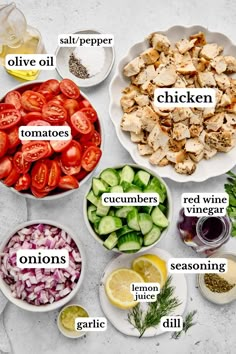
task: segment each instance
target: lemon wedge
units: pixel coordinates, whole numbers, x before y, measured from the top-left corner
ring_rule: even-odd
[[[167,271],[166,262],[157,256],[152,254],[145,254],[135,259],[132,263],[132,269],[141,275],[145,282],[155,282],[159,283],[161,288],[162,288],[165,283],[167,279]]]
[[[137,305],[139,303],[134,300],[133,294],[130,291],[130,284],[137,282],[144,282],[144,281],[140,274],[139,274],[133,270],[125,268],[120,268],[122,269],[117,269],[110,274],[107,279],[105,285],[105,290],[109,300],[113,305],[121,309],[129,309]]]

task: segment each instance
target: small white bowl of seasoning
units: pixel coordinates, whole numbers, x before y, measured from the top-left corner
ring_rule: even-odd
[[[57,318],[57,325],[60,332],[66,337],[74,339],[83,337],[86,333],[85,331],[76,331],[75,328],[75,319],[79,317],[89,317],[88,311],[82,306],[77,304],[70,304],[64,307],[63,307],[59,314]]]
[[[105,80],[109,74],[114,64],[115,54],[113,46],[111,47],[83,47],[72,47],[58,47],[56,51],[56,58],[57,66],[56,68],[59,74],[63,78],[68,78],[74,81],[78,86],[83,88],[95,86]],[[72,33],[74,34],[101,34],[101,32],[94,30],[82,30]]]
[[[208,258],[226,258],[228,261],[228,271],[219,273],[210,273],[200,274],[197,276],[197,280],[200,292],[206,299],[213,303],[220,305],[224,305],[230,303],[236,299],[236,253],[230,252],[217,252],[212,255]]]

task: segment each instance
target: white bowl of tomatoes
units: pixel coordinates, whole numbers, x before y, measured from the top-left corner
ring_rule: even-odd
[[[73,81],[65,79],[59,82],[56,78],[42,82],[26,83],[18,86],[4,96],[0,101],[0,179],[2,183],[24,197],[36,199],[44,198],[49,200],[58,198],[67,195],[84,183],[89,177],[98,164],[102,154],[102,148],[103,138],[101,121],[99,121],[97,113],[86,95],[82,93]],[[59,126],[66,125],[71,127],[71,138],[67,140],[25,141],[19,139],[19,126]]]

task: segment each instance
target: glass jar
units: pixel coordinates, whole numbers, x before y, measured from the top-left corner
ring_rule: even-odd
[[[211,254],[212,252],[220,247],[229,240],[231,231],[231,222],[228,216],[218,217],[212,216],[196,217],[186,216],[184,213],[184,209],[181,209],[180,214],[180,218],[177,225],[181,238],[186,245],[192,247],[195,251],[199,253],[203,252],[207,254]]]

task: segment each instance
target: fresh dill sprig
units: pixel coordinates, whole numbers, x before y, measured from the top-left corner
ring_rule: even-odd
[[[190,328],[196,324],[196,322],[193,322],[194,316],[196,315],[197,311],[198,310],[193,310],[195,311],[190,312],[187,314],[183,323],[183,329],[181,331],[177,331],[173,333],[172,338],[175,339],[179,339],[179,338],[182,334],[187,332],[189,328]]]
[[[156,302],[149,302],[148,305],[147,311],[144,312],[141,308],[140,304],[139,304],[129,311],[128,316],[128,320],[139,332],[141,338],[145,332],[148,328],[157,326],[160,322],[162,317],[168,315],[173,312],[173,310],[181,304],[178,298],[173,296],[175,288],[171,284],[172,277],[169,277],[166,282],[161,291],[157,296]]]

